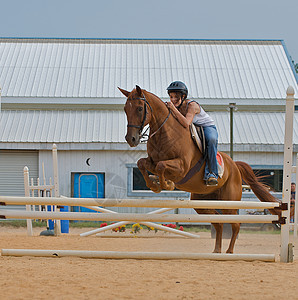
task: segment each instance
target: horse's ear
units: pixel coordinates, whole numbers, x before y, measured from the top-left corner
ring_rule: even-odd
[[[123,89],[122,90],[119,86],[118,88],[127,98],[129,95],[131,93],[127,91]]]
[[[136,86],[136,90],[139,97],[142,97],[143,93],[141,88],[137,85]]]

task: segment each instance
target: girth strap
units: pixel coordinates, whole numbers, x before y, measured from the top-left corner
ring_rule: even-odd
[[[200,159],[188,172],[185,177],[178,182],[175,182],[175,184],[180,185],[185,183],[191,178],[198,172],[199,172],[203,164],[206,159],[207,156],[205,154],[204,156],[200,158]]]

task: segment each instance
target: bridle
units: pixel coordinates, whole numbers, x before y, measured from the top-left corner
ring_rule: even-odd
[[[130,100],[140,100],[144,101],[144,111],[143,118],[141,124],[142,125],[138,125],[128,124],[127,127],[139,128],[139,134],[141,137],[142,139],[146,134],[146,132],[148,129],[142,134],[147,116],[148,113],[147,106],[148,105],[151,111],[151,114],[153,114],[153,110],[150,104],[146,99],[144,94],[143,93],[143,97],[140,97],[132,99]],[[169,117],[171,112],[169,108],[169,113],[164,121],[155,132],[150,135],[149,138],[153,137],[163,126],[165,124]]]
[[[140,100],[144,101],[144,110],[143,119],[141,125],[134,125],[128,124],[127,127],[139,128],[139,133],[140,135],[144,127],[145,121],[146,120],[148,111],[147,110],[147,105],[148,105],[151,111],[151,115],[153,112],[153,110],[150,104],[146,99],[144,95],[144,93],[142,98],[140,97],[132,99],[130,100]]]

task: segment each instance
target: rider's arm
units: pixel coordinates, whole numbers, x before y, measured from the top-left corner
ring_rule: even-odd
[[[187,128],[192,122],[195,115],[195,114],[200,113],[200,107],[194,102],[193,102],[188,105],[188,107],[187,112],[185,116],[182,115],[175,106],[171,103],[170,102],[168,106],[170,109],[174,116],[183,127]]]

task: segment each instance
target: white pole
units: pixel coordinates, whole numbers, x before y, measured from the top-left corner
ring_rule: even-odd
[[[52,149],[53,168],[54,186],[54,193],[55,197],[59,197],[60,195],[59,187],[58,168],[57,145],[56,147],[56,144],[53,144]],[[60,220],[57,220],[55,223],[55,235],[60,235],[61,233],[61,224]],[[61,210],[55,206],[55,210],[59,212]],[[57,204],[60,205],[59,201]]]
[[[1,256],[27,256],[50,257],[63,257],[68,256],[86,258],[111,259],[139,259],[143,260],[147,259],[152,260],[166,260],[177,259],[182,260],[209,260],[232,261],[238,260],[251,261],[262,261],[275,262],[275,254],[235,254],[213,253],[194,253],[172,252],[128,252],[106,251],[91,251],[69,250],[47,250],[25,249],[1,249]]]
[[[140,223],[148,227],[153,227],[157,229],[176,234],[188,237],[197,238],[199,238],[199,235],[192,234],[190,233],[160,225],[155,223],[147,222],[142,222]],[[100,233],[109,230],[131,223],[132,222],[126,221],[121,221],[123,222],[118,222],[114,224],[107,225],[107,226],[89,231],[90,232],[81,233],[80,236],[89,236],[93,234]],[[84,206],[87,208],[98,211],[106,213],[118,213],[116,212],[98,207],[91,206]],[[149,212],[148,214],[158,214],[172,210],[174,208],[164,208],[162,209],[161,209]]]
[[[296,186],[295,197],[294,206],[295,204],[294,213],[294,235],[295,239],[297,237],[298,223],[298,197],[297,193],[298,187],[297,189],[298,183],[298,155],[297,153],[296,160],[296,165],[295,169],[296,177]]]
[[[286,218],[286,224],[281,225],[281,238],[280,261],[283,262],[288,262],[289,260],[288,254],[289,242],[289,232],[290,204],[291,190],[290,188],[291,184],[292,166],[293,144],[293,127],[294,105],[294,91],[293,87],[289,86],[287,90],[286,104],[285,121],[284,151],[283,179],[283,184],[282,203],[288,203],[288,210],[282,211],[282,216]]]
[[[0,218],[33,219],[37,218],[46,219],[71,220],[83,220],[106,221],[115,221],[148,222],[185,222],[190,223],[194,222],[221,223],[271,223],[279,220],[278,215],[213,215],[179,214],[157,214],[157,215],[125,213],[117,214],[119,213],[107,213],[101,214],[74,212],[46,212],[28,211],[8,210],[2,209],[0,212]]]
[[[25,195],[26,197],[30,197],[29,180],[29,170],[27,166],[25,166],[23,170],[24,174],[24,189]],[[27,232],[28,236],[33,236],[32,220],[31,219],[27,219]],[[26,211],[30,212],[31,210],[31,204],[27,205],[26,206]]]
[[[116,199],[94,198],[82,198],[52,197],[42,197],[31,199],[33,198],[14,196],[0,196],[0,202],[12,205],[39,204],[55,205],[56,204],[74,206],[92,206],[115,207],[138,207],[165,208],[163,207],[172,208],[194,208],[217,209],[255,209],[276,208],[281,205],[277,202],[264,202],[232,201],[216,201],[210,200],[206,201],[202,200],[176,200],[144,199]]]

